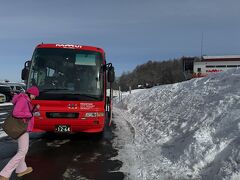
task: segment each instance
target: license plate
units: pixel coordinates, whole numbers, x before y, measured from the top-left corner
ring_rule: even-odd
[[[55,131],[58,132],[64,132],[62,133],[67,132],[71,132],[71,127],[68,125],[58,125],[55,127]]]

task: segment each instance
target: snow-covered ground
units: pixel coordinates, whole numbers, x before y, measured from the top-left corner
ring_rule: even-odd
[[[123,99],[121,103],[117,97],[114,106],[114,119],[117,126],[116,137],[114,141],[114,146],[119,149],[119,155],[115,158],[123,161],[122,171],[126,172],[130,180],[180,180],[184,179],[235,180],[240,179],[240,69],[233,69],[226,72],[216,74],[208,77],[195,79],[185,82],[155,87],[137,92],[132,91],[132,94],[127,93],[123,94]]]
[[[4,106],[8,106],[13,104],[10,102],[6,102],[8,103],[0,103],[0,109]],[[4,114],[8,114],[5,112],[1,112],[0,114],[0,124],[3,124],[3,120],[1,120],[6,118],[1,118],[1,116],[6,115]],[[1,130],[3,129],[1,127],[0,129],[0,138],[6,136],[7,136],[7,134]]]
[[[1,131],[0,132],[0,138],[3,137],[7,136],[7,134],[5,132]]]
[[[11,102],[7,102],[5,103],[0,103],[0,106],[5,106],[12,105],[12,103]]]

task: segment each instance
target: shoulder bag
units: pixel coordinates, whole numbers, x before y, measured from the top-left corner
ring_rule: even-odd
[[[10,114],[5,120],[3,124],[3,127],[2,127],[4,131],[5,131],[7,135],[14,139],[17,139],[23,134],[27,131],[28,124],[28,120],[24,120],[23,118],[17,118],[12,115],[12,113],[10,113]],[[30,109],[30,108],[29,104],[28,104],[30,112],[32,113]]]

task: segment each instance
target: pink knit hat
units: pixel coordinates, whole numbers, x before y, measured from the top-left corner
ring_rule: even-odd
[[[35,86],[31,86],[33,87],[28,88],[26,92],[33,95],[38,96],[39,96],[39,89]]]

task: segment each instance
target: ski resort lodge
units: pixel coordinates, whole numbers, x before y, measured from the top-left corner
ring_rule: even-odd
[[[240,55],[229,55],[225,56],[203,56],[201,61],[195,61],[193,65],[193,77],[203,77],[209,75],[207,74],[215,73],[228,70],[228,69],[233,68],[239,68],[240,66]]]

